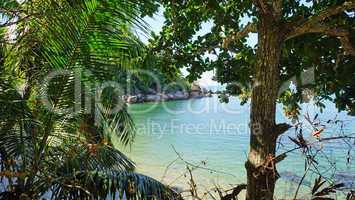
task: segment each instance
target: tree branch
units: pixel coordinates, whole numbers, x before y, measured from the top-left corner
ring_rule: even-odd
[[[273,16],[277,19],[280,19],[282,15],[282,12],[283,0],[273,0],[272,3],[273,1],[272,6],[273,10],[272,12]]]
[[[228,48],[229,44],[234,41],[241,39],[245,37],[250,33],[253,32],[257,32],[257,27],[255,23],[250,23],[250,22],[240,31],[231,33],[230,35],[226,37],[223,41],[222,47],[224,48]]]
[[[341,44],[345,54],[350,55],[354,55],[355,57],[355,47],[353,47],[351,41],[350,42],[351,31],[347,29],[343,28],[338,28],[336,27],[334,28],[323,25],[314,25],[313,27],[307,30],[307,33],[324,33],[324,34],[329,36],[338,38]],[[289,36],[287,39],[293,38],[293,36]]]
[[[338,14],[350,9],[355,8],[355,1],[347,1],[340,5],[330,7],[321,12],[317,15],[313,16],[308,19],[303,19],[288,23],[286,26],[291,26],[290,31],[287,32],[285,38],[286,40],[291,39],[298,36],[310,33],[323,33],[329,36],[337,37],[341,43],[341,44],[344,49],[345,54],[351,55],[355,55],[355,48],[351,45],[350,38],[351,34],[349,30],[343,28],[335,27],[328,26],[321,22],[330,17]]]
[[[270,9],[266,1],[265,3],[265,0],[254,0],[254,2],[255,6],[261,10],[262,12],[262,13],[266,14],[266,13],[270,12]]]
[[[260,10],[262,15],[264,15],[264,17],[271,17],[274,19],[279,20],[281,16],[282,10],[282,0],[275,0],[271,1],[263,0],[253,0],[254,5]]]
[[[19,23],[23,21],[29,20],[33,15],[30,15],[26,16],[15,21],[10,21],[3,23],[5,24],[0,24],[0,27],[6,27],[14,25]]]
[[[21,9],[12,9],[0,8],[0,14],[11,15],[9,16],[16,17],[20,17],[21,14],[31,15],[30,14],[28,11]]]
[[[286,123],[283,123],[275,125],[274,130],[275,136],[277,137],[285,132],[290,128],[292,127],[292,126]]]
[[[274,8],[275,10],[274,4],[275,2],[279,2],[281,0],[274,0],[272,4],[272,5],[266,0],[253,0],[254,5],[262,12],[259,13],[265,16],[269,16],[273,17],[275,13],[275,12]]]
[[[10,9],[0,8],[0,14],[4,14],[12,17],[10,18],[12,19],[5,21],[6,22],[0,24],[0,27],[6,27],[14,25],[22,21],[25,21],[30,19],[30,18],[35,16],[39,14],[37,13],[29,13],[24,10],[20,10]],[[17,17],[18,19],[14,21],[13,19],[16,19]],[[24,15],[26,16],[21,16]]]
[[[330,17],[336,15],[349,9],[355,8],[355,2],[353,1],[347,1],[340,5],[330,7],[321,12],[317,15],[313,16],[308,19],[303,19],[295,21],[288,23],[288,26],[292,26],[291,27],[290,31],[286,34],[286,40],[295,37],[308,33],[316,32],[320,32],[319,31],[315,31],[321,22]]]
[[[241,191],[247,188],[247,185],[245,184],[241,184],[239,185],[238,185],[232,189],[232,193],[228,194],[224,196],[223,196],[219,190],[220,189],[217,189],[220,195],[221,200],[233,200],[238,199],[238,196]]]
[[[16,10],[10,9],[0,8],[0,13],[9,14],[13,15],[18,16],[20,12],[20,10]]]
[[[342,45],[342,46],[344,49],[345,54],[355,56],[355,49],[352,45],[349,37],[351,35],[349,34],[346,36],[342,37],[338,37]]]

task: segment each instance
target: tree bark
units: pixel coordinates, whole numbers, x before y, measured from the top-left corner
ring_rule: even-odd
[[[257,60],[256,64],[251,103],[250,127],[251,133],[249,155],[246,163],[247,177],[247,192],[246,199],[249,200],[273,199],[274,190],[277,177],[277,173],[274,160],[275,154],[276,141],[279,134],[275,121],[276,107],[276,102],[279,85],[279,64],[283,38],[281,28],[270,18],[264,17],[259,21],[258,28],[258,41]]]

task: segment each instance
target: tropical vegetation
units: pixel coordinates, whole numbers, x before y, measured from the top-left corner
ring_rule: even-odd
[[[141,59],[145,48],[130,31],[134,27],[146,32],[146,26],[140,17],[143,13],[142,7],[149,5],[133,0],[116,1],[106,0],[50,0],[18,1],[10,0],[0,2],[1,28],[0,71],[0,153],[1,181],[4,186],[0,193],[0,199],[100,199],[122,197],[129,199],[169,199],[174,197],[176,193],[154,179],[134,172],[135,164],[113,144],[113,140],[119,141],[123,146],[132,144],[136,131],[132,120],[127,112],[126,105],[115,94],[113,85],[103,85],[104,81],[118,82],[123,74],[143,65]],[[119,108],[111,113],[113,107]]]
[[[249,154],[245,165],[247,173],[247,183],[227,197],[234,200],[242,189],[246,188],[246,200],[273,199],[276,181],[279,177],[276,166],[287,154],[277,155],[276,144],[281,135],[290,128],[292,124],[276,123],[276,103],[283,103],[285,114],[297,122],[301,103],[308,101],[307,94],[310,89],[317,105],[323,108],[322,99],[333,101],[339,110],[344,110],[353,116],[355,112],[354,88],[355,66],[355,3],[351,0],[307,1],[257,0],[187,0],[181,1],[159,0],[155,1],[117,0],[8,0],[0,2],[0,180],[4,186],[0,191],[0,199],[116,199],[181,199],[174,191],[156,180],[135,172],[135,163],[122,153],[120,147],[129,145],[133,142],[136,130],[133,121],[121,96],[129,90],[137,90],[149,93],[156,83],[144,70],[154,74],[164,85],[174,81],[179,81],[186,85],[190,84],[181,75],[180,69],[184,68],[189,72],[188,79],[192,81],[200,78],[203,72],[214,70],[216,81],[228,85],[222,100],[227,101],[229,95],[240,95],[244,103],[250,101],[250,134]],[[151,15],[158,9],[164,9],[165,24],[161,32],[153,38],[146,47],[132,31],[138,29],[148,35],[148,27],[142,20],[142,16]],[[321,188],[325,182],[318,178],[312,192],[320,199],[326,199],[325,195],[334,191],[335,186]],[[213,24],[211,31],[204,35],[195,37],[205,22]],[[293,141],[303,149],[308,150],[308,146],[300,133]],[[251,46],[246,42],[250,33],[257,33],[257,45]],[[295,90],[289,87],[290,79],[295,85]],[[322,130],[315,130],[319,136]]]
[[[351,0],[329,0],[325,1],[307,0],[293,0],[289,1],[277,0],[196,0],[177,1],[161,0],[165,19],[164,26],[154,48],[159,53],[161,49],[176,67],[185,67],[190,73],[188,77],[192,80],[200,77],[204,71],[216,70],[216,79],[221,83],[228,84],[229,94],[234,95],[242,95],[244,103],[250,98],[250,133],[249,155],[245,165],[247,173],[247,199],[253,200],[274,198],[275,183],[279,177],[276,168],[277,157],[276,152],[276,145],[279,137],[289,129],[292,125],[283,123],[276,123],[276,102],[284,104],[285,114],[296,121],[299,114],[299,104],[309,100],[307,92],[312,90],[315,101],[319,107],[324,107],[322,100],[332,100],[338,108],[354,115],[355,107],[354,91],[355,63],[355,15],[355,2]],[[250,33],[257,34],[257,45],[251,46],[247,41]],[[203,35],[197,35],[205,23],[211,24],[211,30]],[[289,84],[290,79],[297,88],[292,91]]]

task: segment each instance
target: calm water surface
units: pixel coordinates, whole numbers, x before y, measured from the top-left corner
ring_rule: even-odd
[[[185,164],[180,160],[176,160],[177,156],[176,150],[184,160],[211,170],[197,169],[193,171],[197,183],[202,191],[219,185],[228,188],[235,184],[245,183],[246,177],[244,166],[247,157],[249,138],[248,124],[249,120],[249,104],[241,106],[237,99],[233,99],[227,104],[219,103],[219,99],[215,96],[210,98],[196,99],[158,103],[150,103],[129,105],[129,111],[132,115],[137,126],[138,132],[134,144],[125,150],[129,157],[135,161],[138,172],[146,174],[173,186],[185,188],[188,178],[184,176],[186,172]],[[322,174],[331,174],[335,171],[350,174],[355,173],[355,163],[346,164],[349,149],[353,159],[355,154],[355,148],[351,149],[354,145],[341,142],[322,144],[323,152],[319,159],[319,169]],[[277,166],[281,175],[277,185],[276,193],[278,197],[288,197],[293,195],[297,182],[303,174],[305,167],[304,157],[300,153],[296,152],[291,154]],[[331,103],[327,103],[327,107],[318,117],[324,125],[328,119],[338,119],[344,121],[344,129],[339,125],[327,125],[323,136],[338,135],[343,131],[347,134],[355,131],[355,118],[349,116],[344,112],[338,113],[336,108]],[[281,153],[296,146],[286,136],[295,136],[295,129],[290,129],[281,139],[283,145],[279,145],[278,152]],[[312,117],[319,111],[310,103],[302,105],[302,113],[308,113]],[[313,182],[315,176],[310,174],[300,192],[304,195],[311,190],[308,186]],[[282,107],[279,106],[277,114],[277,122],[291,122],[282,115]],[[304,136],[314,140],[309,129],[304,129]]]

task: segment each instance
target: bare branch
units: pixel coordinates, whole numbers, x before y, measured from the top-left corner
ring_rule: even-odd
[[[274,130],[276,138],[277,137],[282,134],[286,132],[288,129],[292,127],[292,126],[286,123],[283,123],[275,125]]]
[[[198,184],[196,184],[192,174],[192,170],[188,167],[190,166],[186,166],[186,167],[188,171],[190,176],[189,185],[190,185],[190,189],[191,197],[196,200],[203,200],[198,196],[197,185]]]
[[[232,193],[228,194],[224,196],[221,196],[221,200],[233,200],[238,198],[239,193],[243,190],[247,188],[247,185],[245,184],[241,184],[239,185],[238,185],[232,189]]]
[[[216,170],[209,168],[194,164],[185,160],[181,155],[175,148],[172,144],[172,148],[180,160],[184,162],[187,166],[190,166],[194,168],[197,168],[205,170],[212,172],[223,174],[231,176],[236,177],[234,174],[228,173],[222,171]]]
[[[223,45],[222,43],[223,48],[228,48],[229,44],[234,41],[241,39],[245,37],[250,33],[253,32],[257,32],[257,28],[255,23],[251,23],[249,22],[241,31],[235,32],[226,37],[223,41]]]
[[[160,182],[164,182],[163,181],[165,178],[170,167],[178,160],[180,159],[178,158],[176,158],[176,159],[169,163],[165,169],[162,177]]]
[[[300,188],[307,174],[310,169],[310,165],[308,165],[300,181],[297,186],[297,188],[295,192],[294,197],[293,199],[297,199],[297,196]]]
[[[313,146],[322,142],[329,141],[338,140],[351,139],[355,139],[355,136],[333,136],[335,137],[330,137],[322,138],[313,142],[307,143],[306,142],[307,147],[312,146]],[[276,161],[278,162],[286,158],[287,154],[288,154],[297,150],[304,148],[303,146],[298,146],[294,148],[282,153],[275,157],[275,163]],[[354,133],[350,134],[353,135],[354,135]]]

